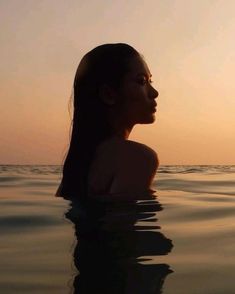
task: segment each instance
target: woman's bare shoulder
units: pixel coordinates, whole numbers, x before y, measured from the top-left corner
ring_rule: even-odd
[[[137,141],[126,140],[124,145],[124,149],[129,155],[131,154],[135,154],[133,155],[139,156],[143,155],[144,157],[148,157],[148,158],[157,160],[158,162],[158,156],[156,151],[150,147],[142,143],[136,142]]]
[[[141,191],[149,188],[158,167],[158,159],[156,151],[144,144],[133,141],[117,139],[115,138],[102,143],[97,149],[96,156],[90,170],[89,182],[90,191],[94,192],[108,191],[111,193],[116,193],[126,191]]]
[[[137,160],[142,158],[146,160],[148,159],[153,162],[158,164],[158,156],[156,151],[150,147],[142,143],[130,140],[125,140],[114,138],[113,138],[102,143],[97,149],[97,153],[101,155],[101,154],[108,159],[109,157],[113,158],[113,156],[118,157],[120,157],[120,160],[126,159],[130,159]],[[103,160],[102,156],[101,157]]]

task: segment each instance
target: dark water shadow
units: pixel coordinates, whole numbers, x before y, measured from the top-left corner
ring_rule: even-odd
[[[127,293],[143,294],[158,293],[162,293],[162,286],[167,275],[172,272],[168,264],[142,264],[139,262],[150,261],[157,256],[169,254],[173,246],[171,240],[167,238],[159,231],[160,227],[156,223],[156,212],[163,209],[155,197],[150,194],[149,200],[139,201],[124,201],[118,202],[96,201],[92,200],[82,204],[73,201],[69,210],[66,214],[66,218],[70,220],[74,225],[77,242],[74,252],[74,263],[78,271],[73,283],[73,294],[108,293],[118,294]]]

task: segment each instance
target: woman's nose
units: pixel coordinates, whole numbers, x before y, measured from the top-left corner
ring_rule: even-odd
[[[150,94],[151,98],[157,98],[159,94],[157,90],[152,86],[151,87]]]

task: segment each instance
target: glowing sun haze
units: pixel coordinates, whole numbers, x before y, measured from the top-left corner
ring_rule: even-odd
[[[125,42],[133,46],[144,55],[153,76],[154,85],[160,93],[158,100],[158,109],[155,123],[151,125],[136,125],[129,139],[147,144],[158,152],[161,164],[235,164],[235,84],[234,80],[235,62],[235,25],[234,18],[235,0],[151,0],[147,1],[129,0],[108,1],[104,0],[82,1],[75,0],[67,1],[52,0],[48,1],[26,1],[10,0],[0,2],[0,54],[1,58],[0,85],[1,116],[0,121],[1,142],[0,147],[0,164],[61,164],[69,142],[70,117],[68,111],[68,105],[72,90],[73,80],[78,63],[85,53],[96,46],[105,43]]]

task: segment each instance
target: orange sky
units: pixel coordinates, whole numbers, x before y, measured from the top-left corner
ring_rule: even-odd
[[[0,164],[58,164],[62,163],[68,142],[68,134],[70,119],[68,112],[68,104],[75,72],[80,59],[86,52],[99,44],[113,42],[125,42],[131,44],[144,55],[153,75],[154,85],[159,90],[158,109],[155,123],[151,125],[136,125],[129,139],[142,142],[152,147],[158,152],[161,164],[235,164],[235,114],[235,85],[234,81],[235,59],[235,24],[234,19],[235,1],[231,0],[152,0],[146,1],[130,0],[108,1],[104,0],[82,1],[75,0],[67,1],[26,1],[10,0],[0,2],[0,56],[1,60],[0,81],[0,96],[1,106],[0,129],[1,134],[0,151]]]

